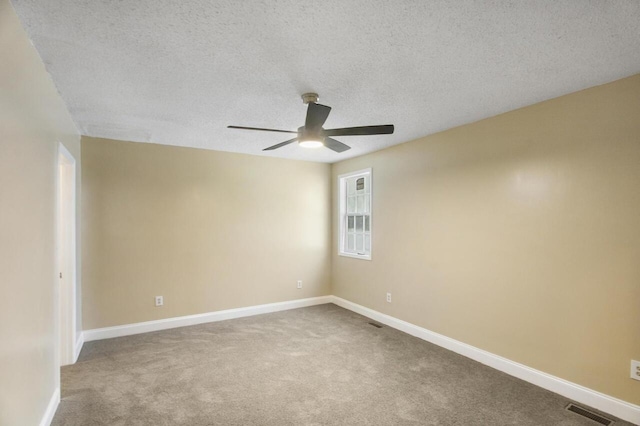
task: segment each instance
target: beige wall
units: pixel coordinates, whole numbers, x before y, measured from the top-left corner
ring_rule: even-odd
[[[640,75],[556,99],[333,165],[334,187],[337,174],[373,167],[373,260],[367,261],[337,256],[337,239],[333,242],[332,289],[334,294],[537,369],[636,404],[640,404],[640,383],[629,378],[630,359],[640,359]],[[385,292],[392,292],[393,304],[385,303]]]
[[[78,133],[43,64],[24,31],[8,0],[0,0],[0,268],[2,275],[0,282],[0,425],[35,425],[39,423],[54,392],[58,370],[54,357],[55,333],[54,329],[56,272],[55,246],[56,176],[58,142],[62,142],[76,157],[79,166],[80,142]]]
[[[330,165],[175,147],[82,137],[83,179],[83,285],[84,329],[89,329],[330,294]],[[155,295],[164,295],[164,307],[154,307]],[[297,279],[303,280],[303,289],[296,289]]]

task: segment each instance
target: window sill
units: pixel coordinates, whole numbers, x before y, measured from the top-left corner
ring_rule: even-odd
[[[338,254],[343,257],[348,257],[363,260],[371,260],[371,255],[360,255],[348,253],[340,252]]]

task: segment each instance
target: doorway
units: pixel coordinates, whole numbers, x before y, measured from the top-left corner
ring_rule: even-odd
[[[59,366],[73,364],[76,360],[76,265],[76,161],[72,154],[61,144],[59,144],[58,159],[57,227],[58,255],[58,306]]]

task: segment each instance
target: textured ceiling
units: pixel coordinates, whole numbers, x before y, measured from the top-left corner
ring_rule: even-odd
[[[370,1],[305,1],[291,0],[255,1],[60,0],[54,1],[12,0],[16,10],[80,130],[84,135],[317,161],[334,162],[640,72],[640,2],[635,0],[601,1]],[[292,145],[265,154],[260,149],[284,140],[289,135],[225,129],[230,124],[295,130],[303,124],[306,108],[299,96],[308,90],[320,93],[320,102],[333,108],[325,128],[379,124],[396,124],[394,135],[337,138],[354,148],[339,155],[327,149],[311,150]]]

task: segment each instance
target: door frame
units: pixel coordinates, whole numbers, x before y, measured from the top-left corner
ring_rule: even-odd
[[[77,336],[76,324],[77,262],[76,239],[76,159],[63,144],[59,142],[58,149],[56,196],[57,204],[57,217],[56,224],[57,236],[56,281],[57,305],[55,316],[57,332],[56,347],[57,367],[74,363],[76,359],[75,349]]]

